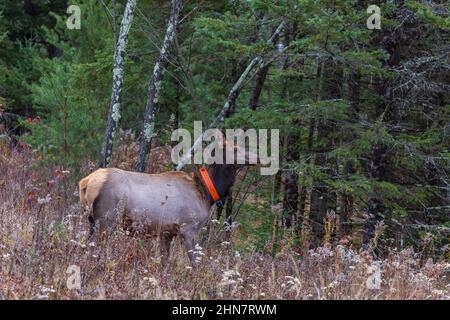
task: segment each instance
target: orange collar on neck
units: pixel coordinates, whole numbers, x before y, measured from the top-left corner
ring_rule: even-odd
[[[214,185],[213,181],[212,181],[206,168],[205,167],[201,167],[199,170],[201,176],[206,187],[207,187],[208,191],[212,198],[214,202],[216,202],[220,200],[220,197]]]

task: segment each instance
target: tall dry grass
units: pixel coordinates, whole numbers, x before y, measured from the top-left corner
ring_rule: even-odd
[[[254,251],[242,255],[233,249],[233,243],[221,241],[217,227],[208,241],[195,249],[200,265],[192,270],[182,244],[178,241],[173,244],[170,262],[165,265],[161,264],[157,242],[129,236],[119,229],[108,240],[101,243],[86,243],[87,227],[86,216],[78,202],[76,184],[72,173],[61,168],[53,168],[42,171],[34,168],[35,161],[31,151],[13,152],[0,144],[0,299],[128,299],[132,298],[155,299],[449,299],[449,264],[444,261],[421,261],[418,254],[409,249],[398,252],[393,251],[383,260],[374,260],[370,253],[354,250],[348,245],[333,245],[326,239],[326,246],[297,255],[287,236],[275,257]],[[81,289],[67,289],[68,267],[74,265],[81,269]],[[380,273],[379,289],[368,289],[378,282],[374,276],[378,269]]]

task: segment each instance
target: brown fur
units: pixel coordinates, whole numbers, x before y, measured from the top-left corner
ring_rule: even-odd
[[[85,206],[91,206],[100,193],[103,186],[106,182],[108,178],[108,174],[110,169],[99,169],[92,173],[84,179],[80,180],[79,184],[80,202]]]

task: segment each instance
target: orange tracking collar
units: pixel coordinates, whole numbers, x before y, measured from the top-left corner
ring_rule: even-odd
[[[201,167],[199,170],[201,176],[203,180],[203,181],[207,188],[209,193],[211,196],[214,202],[216,202],[220,200],[220,197],[214,185],[213,181],[212,181],[206,168],[205,167]]]

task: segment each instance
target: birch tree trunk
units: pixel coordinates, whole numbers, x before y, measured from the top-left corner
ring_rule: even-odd
[[[155,65],[152,77],[149,85],[147,102],[144,117],[144,122],[139,141],[139,156],[135,171],[144,172],[147,166],[147,160],[149,155],[153,134],[154,132],[155,120],[158,109],[158,102],[164,73],[169,61],[169,48],[173,45],[176,34],[177,27],[179,19],[179,15],[182,5],[182,0],[172,0],[172,7],[159,57]]]
[[[124,12],[121,23],[119,35],[116,46],[114,56],[113,77],[113,81],[110,106],[109,109],[108,121],[101,153],[100,167],[107,167],[111,161],[113,142],[115,137],[118,124],[120,117],[120,113],[121,95],[124,71],[123,70],[123,61],[125,57],[127,47],[129,30],[130,30],[136,6],[136,0],[128,0]]]
[[[239,95],[247,79],[252,77],[259,72],[265,67],[273,61],[264,62],[263,56],[257,56],[249,63],[244,71],[239,78],[235,83],[230,91],[223,107],[221,111],[214,121],[210,124],[209,128],[216,128],[218,124],[222,123],[225,118],[229,117]],[[183,156],[183,157],[176,167],[177,170],[181,170],[190,160],[192,155],[202,143],[203,135],[202,133],[194,143],[187,154]],[[268,44],[272,44],[278,38],[282,31],[285,26],[285,22],[283,20],[277,28],[271,37],[268,41]]]

